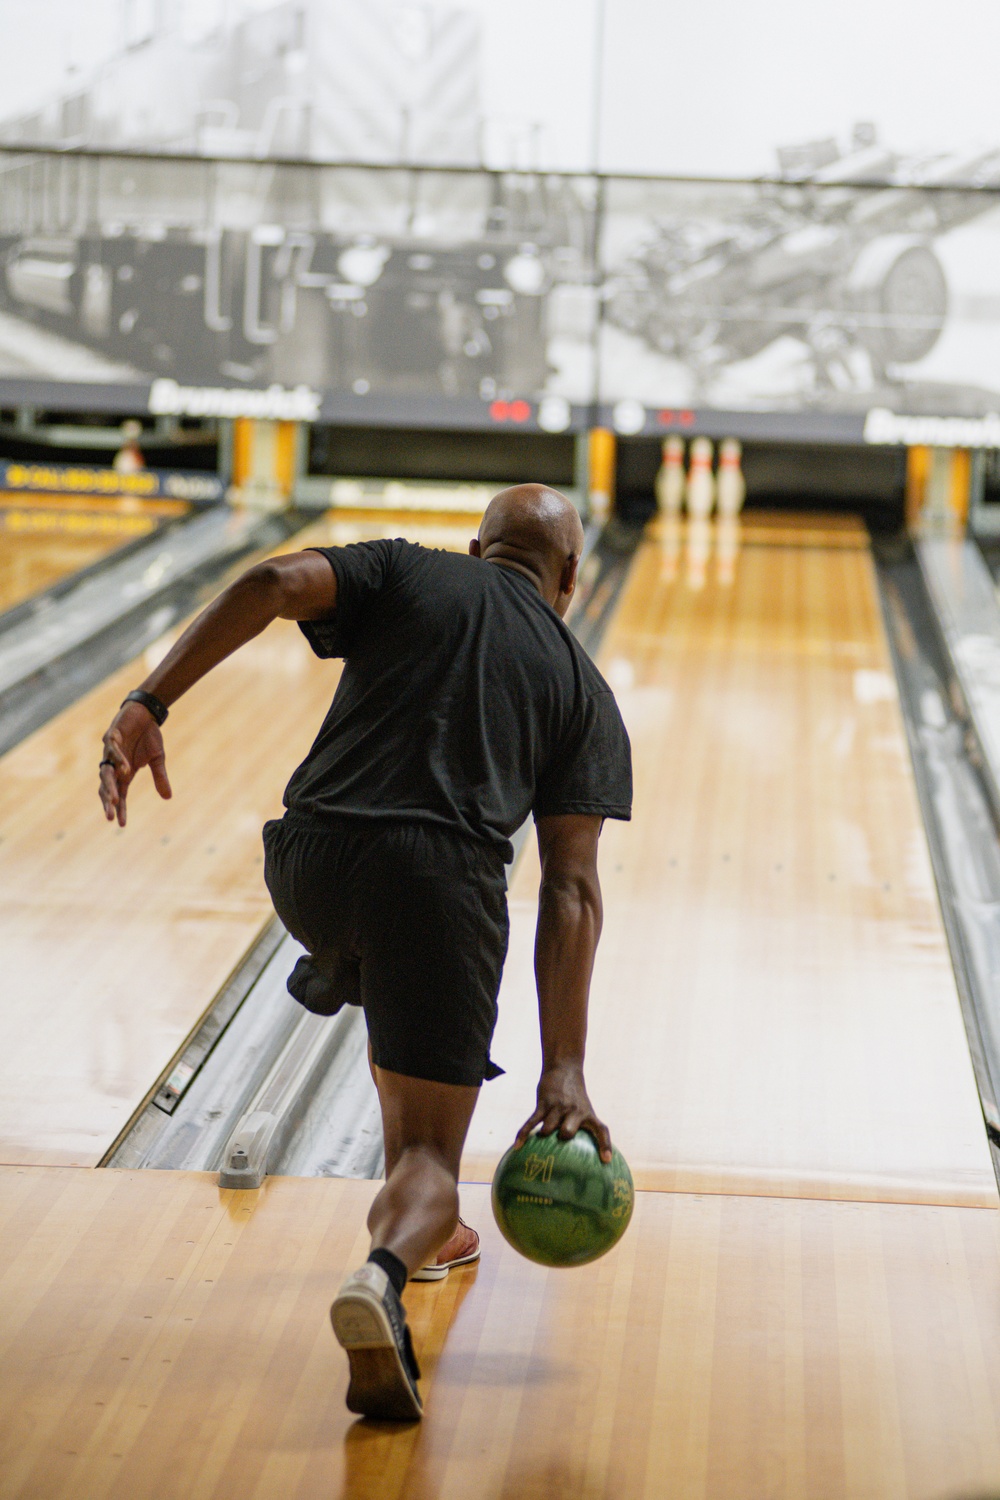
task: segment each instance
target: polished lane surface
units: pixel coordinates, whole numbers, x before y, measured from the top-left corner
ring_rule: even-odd
[[[329,1331],[326,1308],[342,1274],[365,1256],[372,1182],[270,1178],[260,1193],[222,1193],[208,1174],[0,1167],[0,1497],[153,1500],[431,1500],[612,1500],[905,1497],[920,1500],[1000,1491],[1000,1213],[979,1174],[973,1088],[920,834],[864,539],[746,525],[743,550],[653,533],[643,546],[601,661],[619,693],[637,752],[637,820],[607,828],[603,854],[608,913],[591,1042],[592,1088],[646,1187],[628,1233],[606,1259],[567,1273],[521,1261],[494,1230],[486,1185],[463,1187],[463,1212],[484,1234],[482,1265],[405,1293],[425,1376],[426,1419],[418,1429],[359,1423],[345,1409],[346,1364]],[[526,1112],[534,1082],[530,941],[534,879],[530,854],[514,881],[515,945],[497,1054],[512,1074],[484,1091],[478,1148],[484,1158]],[[910,1089],[929,1119],[913,1118]]]
[[[36,495],[0,494],[0,613],[6,611],[106,556],[138,537],[149,535],[162,522],[163,516],[135,501],[105,501],[89,506],[75,497],[45,497],[43,504]],[[174,507],[176,513],[182,513],[186,506]],[[70,503],[62,505],[55,503],[62,498]]]
[[[4,757],[0,785],[0,947],[5,959],[0,1007],[0,1161],[93,1164],[102,1158],[272,912],[262,876],[261,826],[279,812],[282,787],[312,741],[336,687],[340,664],[318,661],[293,623],[279,621],[194,688],[172,711],[165,738],[174,799],[163,803],[144,776],[129,795],[129,826],[123,831],[105,824],[96,795],[100,738],[121,700],[174,638],[167,637]],[[280,550],[383,534],[412,536],[436,546],[466,547],[479,519],[381,515],[323,519]]]
[[[485,1235],[482,1266],[407,1289],[406,1300],[424,1373],[425,1419],[418,1428],[359,1422],[345,1408],[346,1362],[329,1329],[328,1304],[344,1273],[367,1253],[365,1215],[377,1184],[329,1179],[269,1179],[261,1193],[222,1193],[208,1174],[2,1168],[0,1177],[0,1494],[8,1500],[412,1500],[757,1500],[860,1500],[929,1500],[1000,1492],[1000,1213],[983,1209],[640,1192],[630,1232],[608,1258],[574,1271],[549,1271],[519,1259],[493,1227],[486,1187],[466,1189],[466,1210]]]
[[[997,1193],[915,792],[866,535],[857,523],[749,514],[741,529],[654,527],[641,546],[598,660],[618,697],[632,739],[636,780],[634,822],[604,827],[600,859],[606,910],[593,990],[587,1072],[591,1093],[643,1187],[664,1189],[994,1205]],[[512,935],[493,1056],[508,1074],[485,1087],[471,1128],[464,1174],[483,1181],[532,1105],[540,1055],[531,957],[539,865],[531,839],[511,885]]]

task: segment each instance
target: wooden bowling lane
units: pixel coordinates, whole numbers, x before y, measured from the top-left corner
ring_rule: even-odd
[[[548,1271],[525,1262],[501,1241],[492,1223],[485,1186],[465,1190],[464,1212],[484,1233],[483,1262],[438,1284],[411,1285],[405,1295],[424,1374],[424,1424],[402,1429],[356,1421],[345,1409],[346,1362],[330,1331],[326,1310],[341,1278],[366,1252],[365,1216],[375,1184],[325,1179],[270,1179],[259,1194],[220,1193],[208,1174],[92,1172],[65,1168],[3,1168],[0,1185],[0,1496],[14,1500],[437,1500],[710,1500],[894,1497],[923,1500],[997,1493],[1000,1488],[1000,1212],[982,1209],[643,1193],[625,1240],[603,1261],[572,1271]]]
[[[995,1184],[916,798],[864,530],[810,518],[750,517],[739,534],[657,526],[642,543],[599,660],[617,694],[632,738],[636,779],[634,821],[605,826],[600,854],[606,913],[593,990],[588,1079],[595,1105],[609,1123],[641,1186],[667,1189],[971,1204],[996,1204]],[[531,957],[538,870],[532,839],[511,886],[512,937],[493,1055],[508,1074],[485,1087],[469,1138],[465,1175],[483,1181],[533,1103],[539,1056]]]
[[[0,495],[0,613],[10,609],[113,552],[125,544],[156,529],[160,518],[133,501],[86,506],[78,501],[71,508],[38,504],[38,496]],[[52,502],[62,497],[46,497]]]
[[[174,800],[161,802],[144,776],[129,795],[129,826],[123,831],[105,824],[96,796],[100,737],[123,697],[170,642],[166,638],[5,756],[0,777],[0,941],[4,980],[0,997],[0,1162],[95,1163],[103,1156],[271,913],[262,877],[261,826],[280,811],[281,790],[319,727],[336,685],[339,665],[315,659],[295,625],[279,621],[203,681],[173,709],[165,736]],[[283,548],[354,540],[362,533],[431,536],[435,545],[466,546],[476,520],[385,516],[322,519]]]

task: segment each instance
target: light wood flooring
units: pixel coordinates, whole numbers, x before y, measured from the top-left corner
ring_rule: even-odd
[[[348,1181],[276,1179],[257,1194],[221,1193],[208,1175],[0,1169],[0,1495],[6,1500],[452,1500],[868,1500],[983,1497],[1000,1492],[1000,1216],[990,1210],[643,1192],[627,1237],[606,1259],[573,1272],[548,1271],[525,1262],[503,1243],[492,1223],[486,1187],[467,1188],[464,1208],[485,1234],[483,1263],[440,1284],[410,1285],[405,1296],[424,1373],[425,1419],[418,1429],[359,1422],[345,1409],[346,1362],[329,1329],[327,1307],[343,1273],[366,1254],[364,1218],[375,1185]]]
[[[641,1186],[631,1228],[610,1256],[578,1271],[546,1271],[517,1258],[494,1229],[485,1180],[463,1186],[463,1215],[483,1233],[482,1265],[405,1294],[424,1374],[425,1422],[405,1430],[356,1421],[345,1409],[346,1367],[326,1315],[342,1274],[365,1257],[372,1183],[275,1178],[259,1194],[222,1193],[208,1175],[20,1165],[0,1168],[0,1496],[5,1500],[753,1500],[983,1500],[1000,1492],[1000,1213],[912,785],[865,538],[857,527],[750,517],[740,536],[653,528],[638,555],[600,657],[634,739],[637,790],[635,822],[606,828],[601,859],[608,912],[595,987],[588,1072],[592,1090]],[[31,949],[47,985],[54,1058],[108,1131],[114,1091],[93,1067],[83,1012],[103,986],[114,998],[105,1038],[120,1036],[145,938],[152,953],[162,1050],[198,1007],[182,990],[223,971],[263,911],[251,870],[261,820],[287,774],[289,741],[307,729],[277,712],[286,699],[310,721],[326,700],[291,632],[276,631],[264,656],[174,722],[175,807],[137,800],[133,825],[83,882],[90,834],[73,834],[74,884]],[[512,885],[513,943],[494,1054],[510,1072],[484,1090],[470,1142],[467,1174],[483,1178],[532,1103],[538,1056],[529,960],[537,870],[528,851]],[[35,855],[26,815],[19,856],[40,914],[59,891],[58,817]],[[183,840],[160,920],[129,936],[163,837]],[[118,1080],[124,1110],[142,1082],[143,1015]],[[31,1131],[0,1101],[4,1147],[34,1161]],[[47,805],[26,757],[18,774],[36,827]],[[99,705],[73,729],[89,776]],[[88,1159],[67,1127],[43,1160]],[[213,709],[227,729],[207,767],[203,753]],[[32,1057],[22,1048],[0,1077],[10,1090]],[[61,738],[29,742],[58,770]],[[98,912],[99,935],[84,947],[82,911]],[[269,714],[239,717],[266,685]],[[217,829],[226,834],[219,869],[206,854]],[[58,1097],[41,1050],[35,1078]],[[58,969],[61,921],[72,961]],[[7,885],[30,917],[30,892]]]
[[[69,510],[22,504],[6,493],[0,496],[0,614],[49,589],[52,585],[100,560],[126,543],[153,531],[158,523],[157,517],[142,510],[134,501],[126,511],[107,504],[99,508],[75,507]]]
[[[261,827],[280,812],[282,790],[317,732],[339,679],[339,663],[318,661],[293,623],[278,621],[194,688],[172,711],[165,738],[174,800],[160,801],[146,775],[130,791],[127,829],[105,824],[96,793],[101,737],[122,699],[175,637],[172,633],[0,759],[0,943],[4,978],[0,1007],[0,1162],[96,1164],[120,1132],[272,912],[262,876]],[[364,533],[429,537],[433,546],[466,547],[479,519],[384,515],[322,519],[280,550],[353,540]]]
[[[643,1187],[995,1206],[997,1193],[918,807],[866,537],[857,524],[750,514],[731,557],[716,530],[701,539],[660,525],[644,540],[599,656],[632,738],[635,775],[634,821],[605,824],[600,859],[606,913],[592,996],[588,1075],[591,1093]],[[532,1106],[539,1061],[531,955],[539,865],[531,839],[511,885],[512,935],[493,1056],[508,1074],[485,1087],[470,1133],[465,1171],[488,1181],[496,1160]],[[691,540],[707,547],[691,587]]]

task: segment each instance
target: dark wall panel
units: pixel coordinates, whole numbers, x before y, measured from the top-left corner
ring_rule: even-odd
[[[366,477],[487,481],[538,482],[565,487],[573,483],[575,440],[570,436],[507,432],[465,433],[416,429],[376,429],[318,426],[311,430],[309,468],[314,474]]]

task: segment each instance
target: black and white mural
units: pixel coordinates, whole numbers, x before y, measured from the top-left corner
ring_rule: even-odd
[[[536,422],[553,431],[586,424],[596,405],[627,431],[678,411],[864,416],[867,410],[984,417],[1000,404],[1000,130],[976,89],[938,63],[933,102],[914,63],[941,50],[920,28],[904,38],[888,25],[889,0],[868,0],[866,46],[845,26],[856,0],[816,11],[778,47],[772,6],[723,0],[673,20],[650,0],[515,0],[503,9],[473,0],[418,4],[372,0],[95,0],[86,17],[66,0],[43,0],[34,11],[0,0],[15,86],[0,138],[0,401],[38,400],[45,382],[113,392],[118,408],[145,403],[154,384],[161,410],[237,410],[239,392],[335,421]],[[693,42],[713,22],[713,82],[678,58],[677,39]],[[759,67],[749,68],[754,14],[762,27]],[[721,43],[742,36],[742,56]]]
[[[0,376],[67,379],[67,351],[82,379],[149,380],[160,376],[193,386],[303,386],[362,398],[427,397],[488,403],[540,397],[560,383],[571,400],[588,400],[592,389],[594,184],[586,179],[415,170],[406,172],[248,164],[12,156],[0,164],[0,258]]]
[[[783,165],[797,182],[733,185],[609,181],[602,233],[600,375],[603,400],[633,397],[647,405],[765,409],[857,409],[876,405],[911,411],[983,412],[995,408],[1000,382],[1000,190],[1000,149],[911,161],[879,143],[866,123],[841,156],[834,140],[785,152]]]

